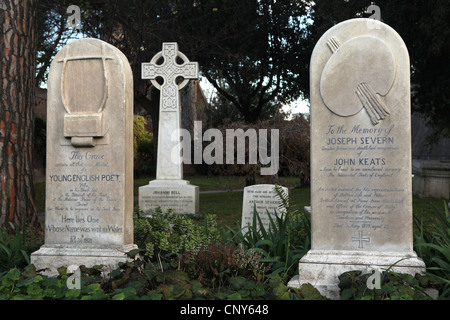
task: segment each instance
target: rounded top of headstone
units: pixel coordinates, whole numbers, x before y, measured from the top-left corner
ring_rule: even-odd
[[[400,45],[407,51],[406,46],[397,31],[387,24],[377,20],[366,18],[353,18],[341,22],[335,25],[326,31],[317,42],[312,54],[312,58],[320,52],[322,42],[326,43],[330,38],[338,36],[343,36],[345,41],[351,38],[364,35],[370,35],[374,37],[382,39],[389,44],[395,44]],[[342,40],[338,39],[342,45]]]
[[[388,95],[394,85],[399,72],[409,74],[409,55],[405,44],[397,32],[386,24],[377,20],[365,18],[357,18],[344,21],[327,30],[317,42],[311,57],[311,81],[315,83],[311,88],[311,96],[319,96],[326,107],[335,114],[342,117],[354,116],[364,108],[366,109],[371,121],[375,125],[394,110],[390,109],[395,106],[384,106],[382,99]]]
[[[65,61],[70,60],[86,60],[98,58],[103,58],[107,60],[117,60],[121,62],[122,68],[126,73],[131,72],[131,68],[125,55],[116,47],[102,40],[94,38],[84,38],[80,39],[76,39],[69,42],[56,54],[51,66],[52,67],[56,64],[60,64]]]
[[[108,83],[113,79],[117,79],[124,83],[126,78],[132,80],[132,72],[128,60],[120,50],[112,45],[102,40],[93,38],[84,38],[74,40],[65,45],[56,55],[51,65],[49,73],[49,88],[58,85],[60,86],[62,101],[65,109],[67,113],[71,114],[88,112],[93,113],[102,111],[108,98]],[[115,69],[114,74],[111,73],[108,66],[114,66]]]
[[[353,95],[359,84],[366,83],[372,87],[376,93],[384,96],[388,93],[394,81],[396,65],[394,57],[392,52],[385,42],[378,38],[371,36],[359,36],[350,39],[339,46],[327,62],[324,68],[321,79],[320,87],[321,95],[326,106],[333,112],[341,116],[350,116],[359,112],[363,107],[357,95]],[[339,84],[337,91],[336,84]]]

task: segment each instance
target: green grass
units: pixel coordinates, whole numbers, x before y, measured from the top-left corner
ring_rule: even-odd
[[[199,186],[200,191],[226,191],[218,193],[201,193],[199,206],[201,214],[216,214],[218,223],[222,230],[225,230],[227,226],[235,228],[237,223],[240,224],[242,213],[243,192],[241,191],[245,186],[245,177],[241,176],[237,177],[233,176],[214,176],[210,177],[197,175],[193,175],[184,177],[193,185]],[[301,207],[309,204],[310,192],[310,188],[300,188],[291,190],[292,201]],[[279,184],[288,187],[294,187],[298,185],[300,181],[297,177],[279,177]],[[134,184],[135,190],[135,196],[137,196],[139,187],[146,184],[154,178],[144,178],[136,179]],[[256,184],[268,183],[262,178],[257,178]]]
[[[236,224],[240,224],[242,216],[243,192],[241,191],[233,191],[235,192],[211,193],[200,194],[200,214],[216,214],[219,226],[223,227],[228,226],[235,229]],[[310,188],[298,188],[290,190],[291,204],[300,209],[310,205]]]
[[[243,194],[241,190],[245,187],[245,177],[223,176],[210,176],[193,175],[184,177],[193,185],[199,186],[200,192],[205,191],[226,191],[218,193],[200,193],[200,214],[215,214],[217,217],[217,221],[222,230],[225,226],[236,227],[236,223],[240,223],[242,215],[242,202]],[[292,193],[294,201],[301,205],[309,205],[309,189],[294,189]],[[300,183],[300,179],[295,177],[279,177],[279,184],[288,187],[295,187]],[[134,193],[137,197],[139,187],[147,184],[155,177],[134,179]],[[256,179],[256,184],[269,183],[260,177]]]
[[[224,230],[225,226],[234,227],[236,226],[236,222],[240,222],[241,218],[243,191],[236,191],[234,192],[216,193],[212,193],[200,194],[200,204],[199,206],[201,215],[208,214],[215,214],[217,217],[217,222],[220,229]]]
[[[242,215],[242,210],[243,192],[241,191],[232,192],[203,194],[200,195],[200,212],[203,214],[216,214],[218,219],[219,226],[224,226],[235,227],[236,223],[240,223]],[[291,205],[295,205],[299,209],[310,205],[310,188],[296,188],[290,190]]]
[[[189,181],[192,185],[196,185],[200,187],[200,191],[207,191],[224,190],[229,191],[234,190],[241,189],[245,187],[245,176],[209,176],[211,177],[200,175],[188,175],[183,178]],[[296,177],[279,177],[279,184],[288,187],[295,187],[300,183],[300,179]],[[135,177],[134,184],[134,195],[137,196],[138,194],[138,188],[141,186],[146,185],[152,180],[156,177]],[[260,177],[256,179],[256,184],[270,183],[264,180],[264,178]]]

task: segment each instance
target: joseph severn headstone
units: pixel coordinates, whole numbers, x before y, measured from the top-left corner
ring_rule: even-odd
[[[187,57],[179,51],[177,43],[163,43],[162,51],[156,54],[150,62],[142,64],[142,78],[151,80],[152,84],[160,90],[160,111],[158,137],[156,180],[150,181],[148,185],[139,188],[139,207],[144,213],[151,215],[156,207],[160,207],[164,211],[168,208],[172,208],[177,214],[196,214],[199,210],[199,187],[192,185],[188,181],[183,179],[183,165],[182,161],[180,135],[181,117],[180,90],[187,85],[190,79],[198,79],[198,63],[189,61]],[[162,80],[162,84],[158,82],[158,78]],[[182,64],[178,63],[181,58]]]
[[[247,226],[253,226],[253,221],[254,211],[256,210],[260,218],[265,230],[269,231],[270,225],[270,221],[269,214],[273,220],[274,218],[281,213],[280,208],[282,203],[276,191],[276,186],[272,184],[261,184],[257,185],[246,186],[243,191],[243,200],[241,224],[241,228],[245,228]],[[280,186],[280,190],[286,198],[289,193],[289,189],[285,187]],[[259,227],[258,222],[256,227]]]
[[[410,68],[408,51],[400,36],[388,25],[372,19],[351,19],[334,26],[323,35],[315,46],[310,63],[311,99],[311,174],[312,239],[311,250],[299,261],[299,275],[290,281],[289,286],[297,287],[309,282],[330,298],[339,298],[338,276],[346,271],[361,270],[368,273],[375,269],[383,271],[395,264],[392,271],[412,274],[424,272],[426,267],[413,250],[410,105]]]
[[[79,39],[71,42],[61,49],[55,57],[50,69],[48,79],[47,128],[46,193],[45,244],[31,255],[31,262],[39,269],[45,269],[48,274],[56,273],[57,267],[104,265],[106,271],[116,268],[118,263],[127,260],[126,253],[136,247],[133,243],[133,85],[131,68],[125,56],[116,48],[98,39]]]

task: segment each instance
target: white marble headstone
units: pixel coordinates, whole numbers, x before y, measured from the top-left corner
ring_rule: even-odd
[[[50,273],[60,266],[79,265],[93,266],[101,264],[113,268],[121,261],[126,261],[126,252],[136,247],[133,243],[133,85],[131,69],[127,59],[118,49],[107,43],[97,39],[79,39],[71,42],[61,49],[55,57],[50,69],[48,78],[47,121],[46,200],[45,231],[45,245],[31,255],[31,261],[39,269],[48,268]]]
[[[424,265],[413,250],[412,217],[410,101],[410,68],[408,51],[400,36],[388,25],[372,19],[353,19],[342,22],[330,29],[320,38],[313,52],[310,65],[311,115],[311,177],[312,243],[311,250],[299,262],[299,283],[292,281],[290,285],[308,282],[316,285],[327,294],[333,297],[338,296],[337,277],[343,272],[353,270],[369,271],[373,268],[384,270],[399,260],[407,257],[395,266],[395,271],[413,274],[424,271]]]
[[[253,225],[254,210],[257,211],[265,230],[269,231],[270,221],[269,214],[275,221],[275,216],[280,214],[282,211],[280,208],[281,202],[275,190],[275,185],[269,184],[261,184],[259,185],[254,185],[245,187],[243,193],[243,202],[242,211],[241,228],[245,228],[246,226]],[[289,191],[287,187],[282,187],[283,192],[287,197]],[[259,229],[259,222],[257,222],[257,226]]]

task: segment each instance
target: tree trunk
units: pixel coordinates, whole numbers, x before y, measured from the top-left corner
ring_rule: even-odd
[[[23,221],[30,225],[37,223],[37,215],[33,197],[34,197],[32,157],[34,126],[34,105],[36,66],[36,0],[2,0],[0,4],[0,64],[1,68],[0,97],[0,226],[9,231],[13,230],[17,227],[21,228]]]

